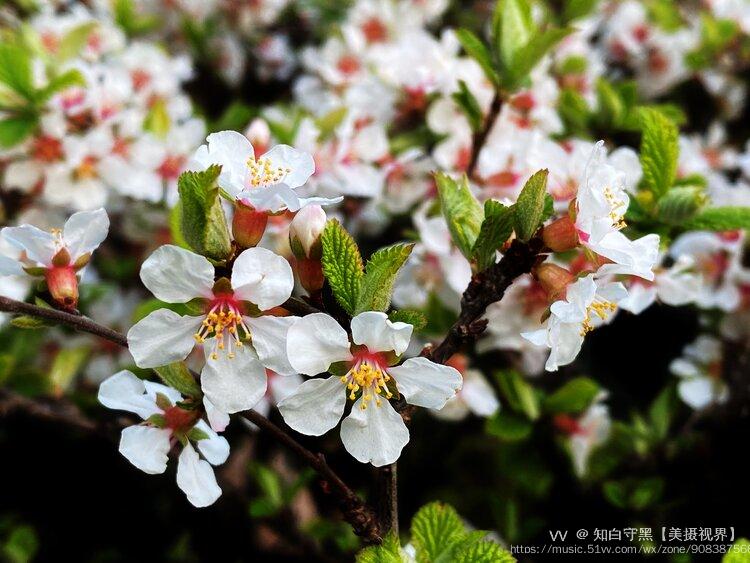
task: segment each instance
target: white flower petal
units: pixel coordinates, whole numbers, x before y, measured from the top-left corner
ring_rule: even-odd
[[[66,221],[63,231],[63,238],[67,249],[73,260],[96,249],[105,239],[108,233],[110,223],[106,211],[102,208],[95,210],[75,213]]]
[[[146,394],[146,389],[143,381],[129,371],[123,370],[111,376],[102,382],[99,388],[98,399],[101,404],[110,409],[123,410],[137,414],[144,420],[150,416],[161,412],[153,399]]]
[[[360,398],[353,406],[350,415],[343,420],[341,427],[341,439],[347,451],[356,459],[362,463],[370,463],[376,467],[380,467],[394,462],[398,459],[403,448],[409,442],[409,432],[402,418],[395,410],[388,401],[381,401],[381,406],[377,406],[371,401],[365,409],[361,409],[362,399]]]
[[[200,459],[199,455],[189,443],[183,449],[178,459],[178,463],[176,480],[179,487],[186,495],[190,503],[197,507],[204,507],[213,504],[221,495],[221,490],[217,483],[213,469],[207,461]]]
[[[298,373],[289,362],[286,349],[287,336],[289,329],[300,317],[279,317],[267,315],[255,318],[244,317],[245,322],[251,330],[252,344],[261,362],[265,367],[283,375],[290,375]]]
[[[150,368],[162,366],[185,359],[195,345],[194,335],[202,323],[203,317],[182,316],[168,309],[160,309],[151,313],[132,327],[127,334],[129,350],[135,361],[137,366],[143,368]]]
[[[118,451],[136,467],[148,474],[162,474],[166,469],[168,459],[167,455],[170,449],[171,430],[140,425],[136,425],[123,429]]]
[[[153,381],[143,380],[147,396],[155,403],[158,394],[161,394],[167,397],[173,405],[184,400],[180,392],[173,388]]]
[[[223,432],[230,423],[230,418],[228,414],[221,411],[215,407],[208,398],[204,395],[203,400],[205,411],[211,428],[217,432]]]
[[[289,168],[290,172],[284,177],[283,183],[291,188],[295,188],[303,185],[315,171],[315,164],[312,156],[308,153],[296,149],[287,145],[277,145],[262,156],[270,160],[272,168],[279,167]]]
[[[0,255],[0,276],[10,276],[23,275],[24,273],[22,268],[19,262],[13,259]]]
[[[426,408],[439,409],[461,389],[463,381],[460,373],[454,368],[436,363],[422,357],[408,359],[400,366],[388,368],[388,373],[395,379],[399,392],[404,395],[408,403]]]
[[[500,405],[493,388],[479,371],[475,370],[467,370],[464,379],[464,383],[460,395],[463,401],[475,415],[486,417],[492,416],[500,407]]]
[[[408,323],[390,321],[384,312],[369,311],[361,313],[353,318],[351,322],[352,339],[355,344],[364,345],[372,352],[394,351],[397,355],[401,355],[408,347],[414,327]]]
[[[203,391],[216,408],[221,411],[229,414],[252,408],[266,393],[267,380],[265,368],[245,345],[241,348],[235,348],[235,357],[231,360],[226,353],[218,353],[218,359],[214,360],[209,356],[201,374],[201,384]]]
[[[327,371],[330,365],[337,362],[351,359],[350,344],[346,331],[331,317],[324,313],[316,313],[300,318],[288,329],[286,349],[289,362],[296,371],[308,375],[314,375]]]
[[[695,377],[680,381],[678,385],[678,393],[681,399],[692,408],[698,410],[704,408],[713,402],[715,397],[715,392],[714,383],[710,377]]]
[[[203,420],[199,420],[196,424],[195,427],[207,434],[208,438],[197,441],[196,444],[197,448],[209,463],[215,466],[224,463],[228,458],[230,451],[230,447],[228,442],[224,437],[220,436]]]
[[[294,280],[291,266],[284,258],[267,249],[257,247],[244,250],[234,262],[232,274],[232,286],[238,299],[249,301],[255,304],[262,310],[268,310],[285,302],[290,296],[294,286]]]
[[[18,248],[25,251],[27,257],[31,260],[44,265],[50,265],[53,257],[57,253],[58,249],[55,236],[51,233],[40,229],[31,225],[26,224],[16,227],[6,227],[2,229],[2,236],[9,242]]]
[[[141,267],[140,276],[144,284],[158,299],[170,303],[185,303],[197,297],[212,298],[212,289],[214,282],[214,268],[206,258],[190,251],[173,245],[163,245],[153,252]]]
[[[306,435],[319,436],[336,426],[343,414],[346,403],[346,390],[344,385],[336,375],[325,379],[312,379],[301,384],[297,390],[278,403],[278,407],[286,424],[296,431]]]

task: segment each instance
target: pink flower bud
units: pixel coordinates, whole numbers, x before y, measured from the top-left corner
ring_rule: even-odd
[[[299,259],[307,258],[316,260],[320,259],[322,250],[320,243],[320,237],[325,227],[327,220],[326,212],[319,205],[310,205],[301,209],[296,215],[290,224],[289,229],[289,234],[290,246],[295,256]]]
[[[72,310],[77,307],[79,294],[78,289],[78,282],[74,268],[70,265],[66,266],[53,266],[46,269],[45,276],[49,292],[56,301],[64,308]]]
[[[248,248],[255,247],[259,242],[263,236],[268,222],[268,214],[264,211],[258,211],[254,208],[241,202],[237,202],[233,218],[232,228],[234,239],[238,245],[244,248]]]
[[[553,251],[557,252],[561,252],[573,249],[577,247],[579,243],[579,236],[574,222],[569,216],[565,216],[544,227],[542,235],[544,244]]]
[[[534,269],[533,273],[547,294],[550,302],[553,302],[565,298],[567,288],[569,284],[575,281],[575,277],[567,270],[561,267],[551,263],[544,263]]]
[[[301,284],[306,291],[311,295],[321,290],[324,284],[324,277],[322,269],[322,265],[319,259],[305,258],[297,259],[297,273]]]

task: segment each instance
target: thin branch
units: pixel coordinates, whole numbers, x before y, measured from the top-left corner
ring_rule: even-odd
[[[111,329],[98,324],[92,320],[84,316],[71,313],[50,308],[41,307],[0,296],[0,311],[15,314],[27,315],[43,319],[68,326],[76,330],[93,334],[110,341],[123,347],[127,347],[127,340],[125,336]]]
[[[340,506],[345,518],[353,528],[355,533],[371,543],[379,543],[381,539],[380,528],[376,517],[372,510],[361,499],[328,465],[323,454],[311,452],[294,439],[282,429],[263,416],[252,410],[237,413],[242,417],[252,422],[275,437],[278,441],[297,454],[324,479],[327,484],[324,488],[336,492]]]
[[[320,310],[301,299],[292,297],[280,306],[295,315],[303,316],[309,314],[321,312]]]
[[[88,432],[98,432],[99,428],[96,422],[85,415],[73,403],[63,403],[59,401],[42,401],[30,398],[7,389],[0,389],[0,418],[5,418],[17,412],[25,413],[40,419],[69,426]]]
[[[397,467],[397,462],[376,469],[377,493],[377,502],[378,518],[383,533],[391,533],[398,534],[399,529],[398,506]]]
[[[502,105],[502,98],[498,90],[496,92],[491,103],[488,113],[484,121],[482,128],[474,132],[472,139],[472,147],[470,160],[467,168],[466,173],[469,178],[473,178],[474,176],[480,153],[485,144],[486,140],[494,125],[499,115]]]
[[[380,543],[380,530],[374,513],[344,481],[329,467],[322,454],[312,452],[300,444],[282,429],[263,416],[254,411],[246,411],[238,414],[273,435],[276,439],[305,460],[314,469],[320,474],[338,498],[340,507],[345,517],[356,533],[371,543]],[[0,311],[16,314],[28,315],[45,319],[105,338],[123,347],[128,348],[127,340],[124,335],[96,323],[92,320],[82,316],[29,304],[0,296]],[[86,420],[81,413],[65,412],[18,395],[6,405],[0,413],[20,408],[38,416],[52,420],[64,416],[68,418],[68,422],[80,428],[89,430],[96,429],[96,423]],[[305,311],[304,302],[294,299],[284,304],[285,309],[289,303],[299,311]],[[7,391],[3,391],[3,399],[6,399]],[[308,306],[314,313],[318,310]]]
[[[489,305],[502,299],[506,290],[517,277],[530,271],[539,258],[539,254],[543,247],[541,240],[534,238],[527,243],[515,239],[500,261],[489,268],[474,275],[463,294],[461,302],[461,311],[458,318],[442,341],[436,346],[426,348],[423,352],[424,356],[438,363],[444,363],[459,350],[465,341],[473,340],[485,330],[487,322],[481,319]]]

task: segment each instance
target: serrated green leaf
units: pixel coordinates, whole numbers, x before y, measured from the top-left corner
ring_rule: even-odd
[[[422,507],[413,518],[411,525],[412,540],[417,552],[417,560],[421,563],[436,563],[440,561],[449,562],[453,550],[460,541],[466,537],[466,531],[464,525],[456,511],[451,506],[438,502],[433,502]]]
[[[518,84],[526,78],[548,52],[564,38],[571,33],[574,29],[565,27],[567,28],[550,28],[533,35],[529,42],[518,51],[512,63],[508,68],[508,81],[509,85],[513,85]]]
[[[393,311],[388,314],[388,316],[390,321],[395,322],[403,322],[412,325],[415,331],[421,331],[427,324],[427,320],[424,314],[420,311],[405,309]]]
[[[176,362],[165,366],[154,368],[154,370],[166,385],[175,389],[184,395],[194,397],[201,397],[202,393],[200,387],[193,376],[187,368],[182,362]]]
[[[657,199],[664,195],[673,185],[675,180],[679,152],[678,139],[678,130],[675,124],[662,113],[656,110],[648,108],[642,108],[639,113],[643,132],[641,141],[640,154],[640,159],[643,170],[643,184],[645,188],[652,192]]]
[[[513,231],[513,213],[512,208],[506,206],[495,200],[486,200],[484,206],[484,219],[472,250],[472,256],[481,272],[495,263],[497,250],[507,241]]]
[[[413,243],[400,243],[379,250],[372,255],[367,263],[357,299],[355,310],[356,314],[366,311],[385,311],[389,308],[394,284],[399,271],[410,255],[414,247]]]
[[[473,541],[458,547],[453,554],[452,563],[515,563],[516,559],[507,551],[498,544],[491,541],[486,540],[484,541]]]
[[[470,190],[467,178],[463,177],[459,183],[445,173],[437,173],[435,178],[439,194],[442,212],[446,220],[453,241],[467,259],[471,259],[473,246],[479,233],[484,216],[483,208]]]
[[[727,206],[725,207],[714,207],[705,209],[691,219],[685,222],[681,227],[685,230],[696,230],[725,231],[741,229],[750,229],[750,207],[743,207]]]
[[[362,259],[356,243],[352,237],[336,219],[330,219],[327,224],[321,236],[322,256],[321,261],[324,274],[329,283],[335,297],[344,310],[351,315],[355,314],[362,281],[364,274]]]
[[[31,69],[31,58],[29,52],[25,49],[17,45],[8,43],[0,43],[0,83],[4,84],[19,95],[27,100],[32,100],[35,90],[33,85]]]
[[[222,167],[213,165],[203,172],[185,172],[179,176],[178,189],[180,196],[182,233],[185,240],[195,252],[217,261],[225,260],[232,252],[231,240],[221,202],[217,181]]]
[[[543,402],[543,406],[546,411],[552,414],[566,413],[571,414],[576,414],[585,410],[592,402],[599,392],[600,386],[593,380],[586,377],[578,377],[567,382],[554,393],[548,396]]]
[[[57,393],[61,393],[67,390],[74,378],[79,372],[81,367],[89,355],[89,351],[87,347],[63,348],[56,355],[52,363],[49,374],[49,380],[53,390]]]
[[[77,56],[87,43],[92,32],[99,26],[99,22],[95,21],[90,21],[81,24],[69,30],[61,39],[55,54],[56,59],[60,62],[64,62],[72,58]]]
[[[20,115],[13,117],[9,117],[0,121],[0,148],[10,148],[16,146],[30,136],[34,131],[38,122],[36,116],[32,115]]]
[[[356,563],[401,563],[405,560],[400,556],[400,542],[395,534],[390,533],[383,538],[383,543],[378,546],[370,546],[358,552],[355,559]]]
[[[694,217],[707,202],[707,197],[702,186],[681,186],[670,189],[658,202],[657,207],[657,216],[659,220],[670,225],[679,225]]]
[[[481,67],[491,84],[497,85],[499,81],[497,72],[494,65],[490,51],[481,39],[475,35],[471,30],[461,28],[456,31],[456,35],[467,54],[475,60]]]
[[[544,216],[546,189],[548,174],[548,169],[542,169],[531,176],[524,186],[516,202],[513,207],[514,227],[517,237],[522,241],[529,241],[541,224]]]
[[[476,99],[468,88],[464,80],[459,80],[459,91],[452,94],[452,98],[456,104],[460,107],[469,122],[472,132],[481,129],[483,116],[482,111]]]

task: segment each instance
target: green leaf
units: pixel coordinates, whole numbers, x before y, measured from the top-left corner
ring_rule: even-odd
[[[29,52],[20,46],[8,43],[0,43],[0,81],[6,85],[22,97],[28,100],[32,100],[35,91],[32,80],[31,65],[31,58]]]
[[[50,98],[57,93],[73,86],[84,86],[86,83],[82,74],[77,69],[71,69],[51,79],[47,85],[36,93],[35,99],[38,104],[43,104]]]
[[[679,225],[694,217],[707,202],[707,197],[702,186],[681,186],[670,189],[658,202],[657,207],[657,216],[659,220],[671,225]]]
[[[738,538],[720,561],[723,563],[750,563],[750,541],[746,538]]]
[[[0,148],[10,148],[17,145],[23,141],[34,132],[38,122],[36,116],[32,115],[18,115],[20,116],[6,118],[0,121]]]
[[[564,38],[572,32],[574,28],[549,28],[533,36],[527,45],[520,49],[508,70],[509,72],[509,83],[513,85],[517,84],[526,78],[548,52]]]
[[[562,20],[567,23],[586,16],[592,12],[598,3],[599,0],[566,0],[564,7]]]
[[[484,541],[473,541],[458,547],[455,551],[452,558],[452,563],[515,563],[516,559],[506,550],[496,543],[491,541],[486,540]]]
[[[100,24],[96,21],[90,21],[81,24],[73,28],[64,35],[60,41],[56,54],[56,59],[60,62],[64,62],[74,57],[78,56],[80,52],[87,43],[91,34]]]
[[[39,540],[36,532],[31,526],[25,525],[20,525],[13,528],[9,534],[2,547],[2,551],[3,559],[11,563],[30,563],[34,558],[39,548]]]
[[[214,131],[237,130],[243,130],[248,124],[255,114],[255,110],[247,105],[240,101],[233,101],[224,111],[218,119],[212,123],[211,128]]]
[[[544,409],[548,412],[554,414],[563,413],[576,414],[585,410],[592,402],[599,392],[600,386],[593,380],[586,377],[579,377],[569,381],[554,393],[548,396],[543,403]]]
[[[512,69],[517,55],[530,41],[534,32],[534,26],[531,13],[531,7],[528,0],[499,0],[496,10],[494,28],[497,51],[504,69]]]
[[[319,138],[322,140],[330,138],[334,133],[336,129],[344,120],[348,112],[346,105],[332,110],[314,121],[319,133]]]
[[[132,36],[141,33],[145,33],[153,29],[159,24],[159,20],[156,16],[150,15],[142,15],[137,13],[134,0],[114,0],[114,4],[113,8],[115,20],[119,27],[123,29],[128,36]]]
[[[399,271],[410,255],[414,247],[414,243],[399,243],[379,250],[372,255],[367,263],[356,302],[355,314],[367,311],[385,311],[389,308],[394,284]]]
[[[423,313],[419,311],[406,309],[391,311],[388,315],[390,321],[395,322],[404,322],[413,326],[415,331],[421,331],[427,324],[427,319]]]
[[[484,206],[484,219],[472,250],[472,257],[476,260],[479,271],[483,270],[494,264],[496,259],[496,252],[509,238],[513,230],[513,213],[511,207],[507,207],[495,200],[486,200]]]
[[[197,442],[201,440],[209,439],[210,437],[206,432],[197,427],[193,427],[188,433],[188,438],[190,441]]]
[[[667,437],[672,420],[678,405],[677,397],[674,387],[670,385],[665,388],[654,400],[649,407],[649,418],[657,440],[662,440]]]
[[[11,320],[11,325],[17,328],[28,329],[38,329],[47,327],[52,326],[52,324],[43,319],[35,317],[24,315],[16,317]]]
[[[449,561],[453,549],[466,535],[464,524],[458,514],[451,506],[438,502],[433,502],[422,507],[413,518],[411,526],[412,541],[416,549],[418,562],[433,563],[440,561]]]
[[[481,129],[483,116],[482,111],[476,99],[463,80],[459,80],[459,91],[452,94],[452,98],[461,109],[467,118],[472,130],[475,131]]]
[[[588,135],[588,124],[591,113],[585,99],[581,94],[570,88],[564,88],[561,93],[558,104],[558,111],[565,125],[567,130],[574,134],[581,135]]]
[[[532,175],[526,183],[513,207],[514,222],[514,226],[517,237],[522,241],[529,241],[540,226],[544,216],[546,189],[548,174],[548,169],[542,169]]]
[[[321,262],[324,274],[330,285],[335,297],[344,310],[351,315],[355,314],[360,288],[364,274],[362,259],[356,243],[352,237],[336,219],[330,219],[327,224],[321,236],[322,254]]]
[[[728,206],[724,207],[713,207],[704,210],[681,226],[686,230],[698,230],[725,231],[741,229],[750,229],[750,207],[741,207]]]
[[[439,194],[442,212],[446,220],[453,241],[466,258],[471,259],[473,247],[479,233],[484,216],[483,208],[471,191],[465,175],[459,183],[445,173],[436,173],[435,178]]]
[[[166,385],[175,389],[184,395],[198,398],[202,396],[200,387],[191,373],[182,362],[177,362],[164,366],[153,369]]]
[[[539,400],[534,389],[524,378],[521,374],[513,370],[500,371],[495,374],[501,391],[509,406],[515,411],[525,414],[528,419],[535,420],[539,417],[540,413]]]
[[[498,412],[494,415],[486,420],[485,427],[485,431],[489,434],[507,442],[512,442],[524,440],[530,435],[533,429],[533,423],[527,418],[504,410]]]
[[[88,347],[77,347],[75,348],[65,348],[60,350],[53,360],[49,375],[49,380],[53,388],[56,393],[61,393],[67,390],[74,378],[79,372],[89,353]]]
[[[497,85],[499,81],[495,66],[492,60],[492,55],[482,40],[471,31],[463,28],[456,31],[456,35],[467,54],[475,60],[481,67],[490,83]]]
[[[230,254],[232,250],[230,237],[221,203],[217,181],[222,167],[214,165],[201,172],[185,172],[179,176],[178,187],[180,196],[182,233],[185,240],[195,252],[217,261],[225,260]]]
[[[400,543],[398,538],[394,533],[390,533],[383,538],[382,545],[368,547],[358,552],[355,559],[356,563],[402,563],[403,560],[400,553]]]
[[[645,108],[640,111],[641,124],[643,129],[640,151],[640,159],[643,170],[643,184],[645,188],[652,192],[657,199],[663,195],[673,186],[675,179],[679,152],[678,141],[678,130],[675,124],[662,113],[653,109]]]
[[[162,98],[158,98],[151,106],[147,115],[144,121],[144,129],[152,133],[159,138],[164,139],[168,133],[171,127],[171,121],[168,110],[166,100]]]

